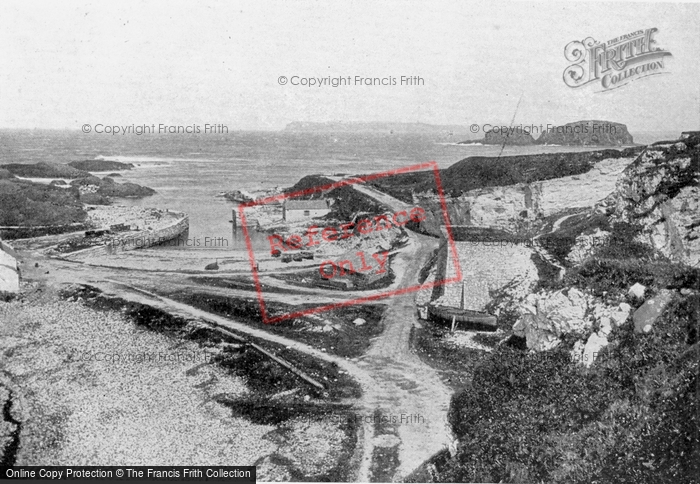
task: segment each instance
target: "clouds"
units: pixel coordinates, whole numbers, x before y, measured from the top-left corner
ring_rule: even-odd
[[[463,2],[248,2],[206,3],[159,2],[114,4],[82,2],[25,4],[2,3],[0,25],[4,71],[0,74],[0,90],[3,94],[0,127],[78,127],[84,122],[190,124],[216,121],[240,128],[278,128],[290,121],[362,120],[417,121],[437,123],[510,122],[521,97],[515,123],[561,123],[583,118],[612,119],[639,129],[654,129],[657,123],[671,124],[670,129],[698,125],[697,103],[698,45],[693,39],[699,10],[697,5],[662,5],[585,3]],[[658,27],[657,43],[674,54],[669,74],[634,85],[607,96],[565,87],[561,77],[567,62],[562,52],[567,43],[590,36],[602,41],[648,27]],[[381,77],[420,76],[426,80],[424,86],[354,86],[309,90],[276,82],[282,75],[308,77],[345,76]]]

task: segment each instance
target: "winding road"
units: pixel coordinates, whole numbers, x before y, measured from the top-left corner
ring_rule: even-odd
[[[323,361],[335,363],[357,381],[362,389],[362,397],[354,402],[355,413],[363,422],[354,459],[354,479],[363,482],[401,481],[427,459],[448,446],[452,439],[447,420],[451,392],[442,382],[435,370],[421,361],[410,349],[411,330],[418,322],[414,292],[392,296],[382,319],[384,331],[373,340],[366,354],[352,361],[326,353],[309,345],[211,313],[157,294],[165,286],[170,290],[192,286],[191,273],[175,274],[170,272],[122,270],[104,266],[96,267],[85,264],[56,259],[41,258],[35,253],[42,266],[36,273],[43,273],[48,266],[50,282],[87,284],[124,299],[156,307],[176,315],[198,318],[241,333],[284,345]],[[408,231],[409,241],[397,254],[393,263],[396,279],[391,288],[405,288],[418,284],[418,273],[438,244],[438,240]],[[354,296],[330,290],[316,290],[307,291],[296,289],[294,293],[266,293],[265,297],[291,304],[336,302]],[[407,204],[366,186],[352,185],[357,190],[377,200],[395,212],[411,208]],[[254,293],[241,289],[227,289],[210,286],[197,286],[208,292],[228,296],[255,298]]]

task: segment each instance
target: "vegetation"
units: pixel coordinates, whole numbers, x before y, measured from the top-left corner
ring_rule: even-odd
[[[41,163],[27,164],[15,163],[0,165],[0,168],[4,169],[17,176],[25,177],[44,178],[78,178],[90,175],[85,171],[64,164],[40,162]]]
[[[571,361],[572,338],[567,338],[554,350],[532,354],[507,344],[500,345],[475,368],[469,384],[453,398],[449,418],[459,442],[456,456],[436,458],[437,480],[445,482],[631,482],[640,483],[673,482],[700,482],[700,400],[698,396],[700,368],[700,268],[673,263],[635,239],[643,227],[627,223],[611,223],[604,215],[586,213],[567,219],[556,233],[541,237],[540,242],[563,263],[577,236],[600,229],[611,233],[601,247],[579,266],[568,268],[563,281],[544,269],[549,265],[539,260],[540,288],[557,289],[575,286],[602,299],[622,302],[633,283],[645,284],[651,296],[663,288],[679,290],[649,333],[636,333],[630,320],[608,336],[610,342],[590,369]],[[492,294],[496,305],[508,298],[507,290]],[[505,312],[509,324],[518,315]],[[640,304],[628,298],[633,307]]]
[[[311,175],[303,178],[292,187],[285,191],[288,193],[292,193],[297,191],[308,190],[310,194],[297,198],[300,199],[315,199],[322,198],[331,199],[335,202],[331,207],[331,213],[325,217],[329,219],[348,220],[352,220],[356,214],[379,214],[384,213],[386,209],[375,200],[359,192],[349,185],[343,186],[327,191],[322,191],[317,189],[332,183],[332,180],[319,175]]]
[[[9,226],[64,225],[85,222],[86,214],[79,199],[77,191],[63,189],[55,186],[38,184],[22,180],[16,179],[12,180],[0,180],[0,225]]]

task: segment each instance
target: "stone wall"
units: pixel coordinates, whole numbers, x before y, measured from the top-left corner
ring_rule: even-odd
[[[20,282],[19,272],[16,255],[12,247],[4,242],[0,241],[0,293],[8,293],[15,294],[19,293],[19,280]]]
[[[77,261],[83,261],[95,256],[112,255],[121,252],[150,247],[178,237],[189,230],[189,217],[185,214],[175,214],[170,212],[174,217],[173,223],[161,228],[148,231],[144,230],[131,233],[114,239],[113,243],[87,248],[65,255],[64,258]]]
[[[537,270],[531,259],[532,249],[523,245],[501,244],[495,242],[491,245],[486,245],[482,242],[472,241],[468,242],[455,242],[458,253],[463,282],[445,286],[442,296],[435,300],[435,304],[456,307],[460,307],[460,300],[462,292],[462,284],[464,284],[465,300],[465,309],[484,310],[485,306],[490,300],[490,291],[498,289],[517,277],[537,280]],[[446,262],[446,275],[438,274],[438,279],[455,277],[457,270],[450,250]]]

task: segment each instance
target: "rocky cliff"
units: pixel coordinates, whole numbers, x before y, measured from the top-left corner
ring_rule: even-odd
[[[633,137],[628,131],[626,125],[607,121],[591,120],[586,120],[553,127],[544,131],[537,141],[538,144],[570,145],[577,146],[617,146],[630,145],[634,144]]]
[[[615,188],[617,180],[624,170],[636,158],[632,155],[626,157],[602,159],[594,165],[592,169],[582,174],[540,181],[504,186],[482,188],[468,191],[459,197],[451,197],[446,201],[451,225],[474,225],[498,227],[509,230],[515,230],[523,224],[571,208],[592,207],[609,195]],[[439,224],[444,224],[444,219],[438,198],[434,195],[425,194],[416,197],[418,203],[428,210],[427,218],[422,227],[426,232],[439,234]]]
[[[626,168],[616,185],[613,193],[600,203],[599,209],[610,216],[613,222],[622,221],[645,227],[639,240],[651,246],[673,260],[696,266],[700,260],[700,138],[696,135],[679,142],[666,142],[649,146],[635,161]]]

